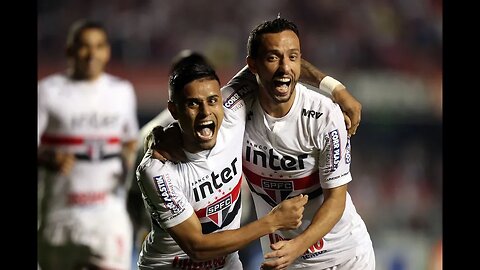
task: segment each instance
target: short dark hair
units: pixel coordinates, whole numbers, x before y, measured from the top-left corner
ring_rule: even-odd
[[[66,45],[67,49],[72,49],[76,45],[79,43],[80,37],[83,31],[87,29],[98,29],[104,32],[106,36],[108,42],[108,36],[107,31],[105,27],[101,22],[87,19],[82,19],[75,21],[70,27],[67,36]]]
[[[266,21],[260,24],[251,31],[248,38],[247,49],[247,53],[249,57],[256,58],[258,55],[258,48],[259,50],[261,40],[260,39],[263,34],[270,33],[278,33],[287,30],[292,30],[299,38],[299,31],[297,27],[294,23],[283,18],[277,18],[270,21]]]
[[[198,79],[215,80],[220,84],[220,80],[215,71],[208,63],[204,62],[189,62],[191,63],[186,63],[173,70],[169,78],[169,99],[173,102],[177,102],[179,98],[179,93],[181,93],[186,84]]]

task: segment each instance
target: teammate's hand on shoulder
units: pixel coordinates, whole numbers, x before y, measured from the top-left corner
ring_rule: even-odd
[[[181,132],[179,127],[178,122],[174,122],[168,126],[164,128],[161,126],[155,126],[152,130],[147,136],[144,143],[144,150],[150,149],[154,150],[152,156],[157,159],[164,161],[168,160],[174,162],[185,162],[187,159],[185,154],[182,149],[183,144]]]

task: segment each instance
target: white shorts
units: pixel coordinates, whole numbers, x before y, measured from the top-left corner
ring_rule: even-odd
[[[40,229],[38,239],[38,251],[39,263],[42,269],[59,269],[66,270],[73,269],[81,265],[94,265],[98,267],[119,270],[129,270],[131,267],[131,257],[133,245],[133,231],[131,222],[124,204],[121,200],[109,201],[111,201],[101,206],[69,209],[51,216],[50,220]]]

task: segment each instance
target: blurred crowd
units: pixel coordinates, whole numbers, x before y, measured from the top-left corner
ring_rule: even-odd
[[[75,14],[104,20],[109,30],[114,50],[114,59],[130,64],[144,64],[148,63],[167,64],[173,55],[183,48],[190,48],[194,43],[198,50],[208,53],[219,67],[239,66],[243,64],[246,53],[246,41],[249,32],[254,25],[279,14],[296,22],[300,29],[303,41],[303,54],[311,61],[341,72],[348,70],[369,69],[392,69],[416,74],[434,72],[441,68],[442,34],[442,2],[437,0],[369,0],[352,2],[344,0],[264,1],[238,1],[232,0],[216,1],[214,5],[208,0],[190,1],[183,0],[173,1],[128,0],[112,1],[82,1],[68,0],[62,1],[44,0],[38,3],[38,45],[39,57],[62,57],[58,50],[63,44],[62,36]]]
[[[43,0],[38,3],[38,78],[62,67],[64,60],[63,50],[65,33],[72,21],[81,17],[101,19],[109,31],[113,51],[111,69],[132,80],[138,94],[140,123],[144,123],[163,108],[153,106],[147,102],[160,96],[151,93],[163,91],[166,97],[167,73],[172,57],[182,49],[193,49],[204,53],[220,71],[223,83],[245,64],[247,38],[251,29],[260,22],[279,15],[293,21],[300,27],[303,57],[343,81],[364,106],[364,114],[358,133],[352,139],[352,172],[354,180],[349,188],[358,210],[368,225],[378,257],[378,269],[404,270],[409,269],[432,269],[439,257],[434,254],[442,240],[442,122],[441,118],[442,72],[442,0],[370,0],[358,1],[334,0],[313,0],[215,1],[199,0],[195,1],[179,0],[173,1],[129,0],[107,1]],[[377,85],[373,83],[389,78],[384,74],[393,74],[399,81]],[[366,87],[358,78],[377,78]],[[411,103],[403,105],[398,99],[409,94]],[[385,105],[387,101],[399,107]],[[407,112],[400,109],[413,108]],[[375,106],[382,103],[386,106]]]

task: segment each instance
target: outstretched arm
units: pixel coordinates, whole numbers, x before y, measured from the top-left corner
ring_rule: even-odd
[[[362,106],[348,91],[345,86],[336,80],[320,71],[310,63],[304,59],[302,59],[300,81],[310,85],[323,91],[330,95],[333,101],[339,104],[343,112],[349,136],[354,135],[360,123]]]
[[[206,234],[202,230],[202,226],[193,208],[184,193],[184,188],[177,184],[183,182],[182,176],[171,172],[172,162],[163,163],[151,157],[152,149],[146,152],[147,159],[141,164],[137,170],[138,184],[144,196],[143,197],[152,218],[169,233],[176,242],[193,260],[202,261],[211,259],[228,254],[242,248],[252,241],[277,230],[294,229],[301,225],[304,207],[308,200],[308,196],[301,195],[284,201],[263,217],[241,228]],[[163,185],[168,191],[168,199],[158,193],[158,181],[154,180],[163,175],[168,175],[169,179],[168,184]]]
[[[238,229],[233,230],[229,230],[208,234],[203,234],[200,222],[195,214],[191,215],[188,219],[178,225],[168,229],[167,230],[179,245],[192,259],[202,261],[211,259],[231,253],[242,248],[254,240],[277,230],[284,230],[294,229],[301,225],[301,219],[304,207],[308,199],[308,195],[301,195],[284,201],[276,207],[267,215]]]

